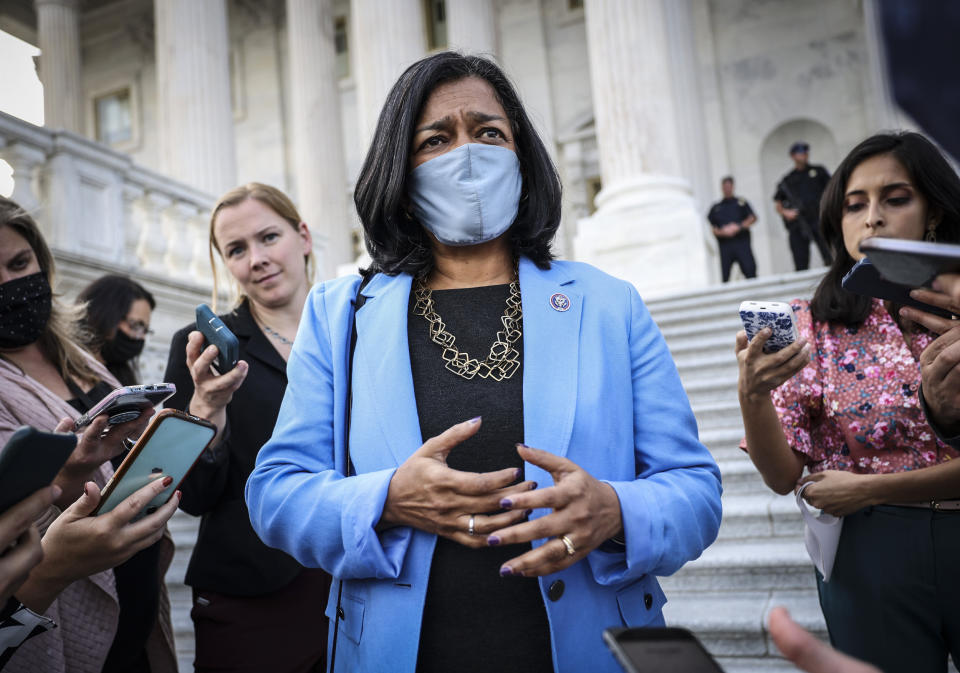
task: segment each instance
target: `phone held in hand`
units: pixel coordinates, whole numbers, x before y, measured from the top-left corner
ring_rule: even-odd
[[[723,673],[723,670],[691,632],[682,628],[650,627],[652,628],[612,628],[603,630],[603,639],[626,673],[662,673],[668,671],[672,673]]]
[[[59,433],[43,432],[29,426],[24,426],[15,431],[8,440],[0,456],[0,514],[35,492],[51,483],[76,446],[77,436],[73,433]]]
[[[215,435],[216,427],[210,422],[174,409],[164,409],[151,419],[150,423],[101,492],[101,501],[94,515],[102,514],[112,510],[125,499],[154,479],[170,476],[174,481],[149,503],[134,520],[151,513],[168,501]]]
[[[137,418],[142,411],[160,404],[177,392],[174,383],[157,383],[150,384],[120,387],[110,393],[86,413],[80,416],[75,423],[75,430],[79,430],[88,425],[100,414],[108,413],[108,424],[113,425],[123,423]]]
[[[903,285],[891,281],[882,276],[877,266],[873,264],[871,259],[867,257],[858,261],[844,277],[841,282],[842,287],[849,292],[892,302],[899,305],[912,307],[945,318],[951,318],[952,314],[944,309],[917,301],[910,297],[911,286]]]
[[[237,364],[239,357],[239,342],[236,336],[230,331],[219,317],[205,304],[200,304],[196,309],[196,322],[197,328],[203,335],[205,340],[204,349],[209,344],[217,345],[218,355],[214,367],[218,374],[222,375],[233,369]]]
[[[743,301],[739,308],[740,317],[747,335],[750,342],[758,332],[767,327],[771,328],[772,334],[763,347],[764,353],[771,353],[779,351],[793,343],[798,339],[795,317],[792,307],[788,304],[783,302]]]
[[[960,245],[953,244],[878,237],[874,236],[861,242],[859,249],[873,264],[887,281],[912,288],[928,286],[936,276],[947,273],[960,273]]]

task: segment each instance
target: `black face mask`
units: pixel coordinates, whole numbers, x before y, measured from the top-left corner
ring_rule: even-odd
[[[51,311],[52,292],[45,273],[40,272],[8,281],[0,285],[0,348],[10,349],[22,347],[35,342],[45,331]]]
[[[106,363],[118,365],[125,363],[139,356],[144,348],[145,340],[131,337],[122,330],[118,328],[114,338],[106,341],[101,348],[101,355]]]

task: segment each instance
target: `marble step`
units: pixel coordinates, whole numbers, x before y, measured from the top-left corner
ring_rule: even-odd
[[[717,461],[720,469],[724,493],[755,494],[763,494],[771,492],[764,482],[758,471],[748,457],[745,454],[742,458],[728,459]]]
[[[803,523],[793,495],[778,495],[767,488],[760,492],[725,492],[722,497],[723,515],[718,541],[755,539],[760,538],[776,538],[794,540],[803,539]]]
[[[667,624],[691,629],[715,657],[764,658],[776,658],[780,655],[765,629],[769,610],[778,605],[786,607],[796,622],[822,639],[828,639],[816,591],[799,589],[758,591],[746,589],[735,591],[667,591],[668,601],[663,610]]]
[[[763,299],[771,299],[789,295],[789,298],[811,296],[825,271],[824,267],[804,272],[770,276],[759,279],[744,280],[700,289],[694,292],[679,292],[668,295],[664,295],[645,301],[655,319],[659,317],[668,320],[676,313],[711,305],[727,303],[738,303],[744,300]]]
[[[692,407],[695,411],[702,404],[725,401],[732,404],[737,404],[737,376],[735,372],[731,375],[713,377],[706,379],[699,379],[688,382],[682,382]]]
[[[725,340],[723,347],[708,351],[702,351],[692,352],[679,357],[674,355],[674,360],[681,378],[684,383],[720,377],[726,379],[732,376],[737,376],[738,370],[738,362],[734,353],[733,338]]]
[[[674,591],[693,592],[728,592],[732,595],[744,591],[815,590],[816,586],[813,567],[804,547],[802,535],[776,538],[726,539],[718,540],[697,559],[686,564],[680,571],[669,577],[660,578],[662,585],[669,598]]]
[[[742,418],[738,399],[734,390],[733,395],[720,399],[702,402],[692,406],[701,433],[713,430],[728,429],[735,429],[742,433]]]

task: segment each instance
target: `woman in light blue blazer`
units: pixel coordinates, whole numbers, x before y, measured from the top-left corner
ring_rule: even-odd
[[[311,292],[288,364],[288,385],[273,437],[261,450],[245,491],[253,527],[267,544],[285,550],[306,566],[322,567],[337,579],[329,599],[331,670],[402,673],[442,671],[615,671],[619,668],[601,641],[606,627],[662,625],[664,597],[654,576],[672,574],[715,540],[721,517],[719,471],[697,436],[696,423],[664,341],[634,287],[585,264],[554,261],[550,247],[560,220],[560,179],[510,83],[491,61],[447,52],[428,57],[407,69],[388,96],[354,194],[373,264],[366,274],[323,283]]]

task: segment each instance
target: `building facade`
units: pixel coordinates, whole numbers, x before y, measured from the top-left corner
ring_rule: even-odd
[[[772,208],[773,186],[790,165],[787,149],[795,139],[812,143],[812,160],[832,169],[846,150],[870,132],[902,124],[884,94],[871,0],[484,0],[6,0],[0,4],[0,28],[40,47],[38,71],[45,90],[46,127],[86,137],[156,174],[212,199],[235,184],[255,180],[273,184],[292,194],[314,234],[323,275],[349,267],[360,249],[350,193],[385,93],[406,66],[432,51],[448,48],[493,55],[515,82],[560,170],[565,189],[564,220],[557,247],[562,256],[591,262],[634,282],[645,295],[717,282],[716,246],[703,217],[725,174],[737,176],[737,193],[751,201],[760,218],[753,238],[761,276],[791,270],[784,228]],[[180,255],[202,283],[210,276],[194,251],[170,250],[170,241],[182,246],[203,228],[179,222],[160,234],[168,249],[129,246],[138,266]],[[129,207],[157,211],[169,221],[203,219],[204,197],[171,217],[164,195],[148,189],[141,195],[128,195]],[[91,240],[112,244],[130,234],[126,221],[114,218],[107,231],[89,232]],[[77,212],[73,206],[50,204],[50,215]],[[71,230],[58,216],[50,230]],[[112,260],[115,252],[94,250]]]

